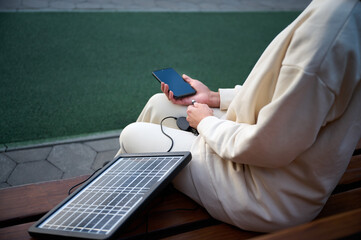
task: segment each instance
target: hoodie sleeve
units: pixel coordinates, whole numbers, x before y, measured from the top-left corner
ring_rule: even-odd
[[[220,109],[223,110],[227,110],[230,104],[236,95],[240,90],[241,89],[241,85],[234,86],[236,87],[234,88],[226,88],[228,89],[222,88],[219,89],[220,99]]]
[[[210,117],[203,119],[198,126],[198,130],[201,136],[214,152],[222,158],[235,162],[240,163],[272,168],[285,166],[295,159],[298,155],[310,147],[314,142],[321,128],[325,123],[327,115],[334,101],[334,95],[324,83],[315,75],[306,73],[302,69],[295,67],[288,66],[282,68],[280,73],[272,100],[261,109],[257,116],[257,120],[255,124],[249,124]],[[250,104],[246,102],[240,102],[237,104]],[[232,102],[232,107],[237,106]],[[236,95],[234,102],[238,99]]]

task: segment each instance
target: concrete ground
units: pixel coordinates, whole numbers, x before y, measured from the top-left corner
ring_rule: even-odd
[[[112,160],[119,148],[118,138],[120,131],[116,131],[62,140],[22,146],[0,145],[0,188],[15,186],[39,182],[69,178],[92,173],[106,162]],[[201,1],[197,0],[61,0],[0,0],[0,12],[43,11],[123,11],[156,11],[160,12],[165,11],[197,12],[202,11],[206,12],[249,11],[276,11],[303,10],[312,0],[205,0]]]
[[[227,11],[278,11],[303,10],[312,0],[0,0],[0,11],[197,11],[212,11],[216,12]]]

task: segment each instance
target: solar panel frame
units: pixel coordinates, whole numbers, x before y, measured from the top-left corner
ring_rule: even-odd
[[[59,238],[64,239],[68,238],[75,239],[110,239],[125,226],[139,211],[143,210],[156,195],[169,184],[174,177],[188,164],[191,159],[191,152],[179,152],[161,153],[156,153],[128,154],[123,154],[110,162],[75,191],[34,224],[30,227],[28,231],[30,235],[36,238],[55,239]],[[123,159],[128,160],[134,158],[146,158],[149,157],[153,158],[156,157],[164,158],[175,157],[180,157],[180,160],[173,166],[155,183],[140,197],[132,208],[126,211],[127,213],[125,217],[121,217],[122,219],[118,221],[106,234],[71,231],[42,228],[42,225],[51,221],[53,216],[61,213],[62,209],[67,207],[86,191],[90,191],[92,186],[103,177],[108,176],[107,173]],[[104,214],[105,217],[108,214]]]

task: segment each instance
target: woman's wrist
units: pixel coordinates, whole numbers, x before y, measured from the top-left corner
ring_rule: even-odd
[[[220,106],[220,96],[219,92],[210,91],[209,98],[209,103],[207,105],[210,107],[215,108],[219,108]]]

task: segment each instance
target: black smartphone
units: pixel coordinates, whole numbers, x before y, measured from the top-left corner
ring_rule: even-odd
[[[164,82],[165,83],[169,86],[169,90],[173,92],[174,96],[175,100],[176,99],[188,96],[193,95],[197,92],[192,88],[190,84],[185,81],[173,68],[165,68],[167,69],[162,69],[152,72],[153,76],[160,82]]]

